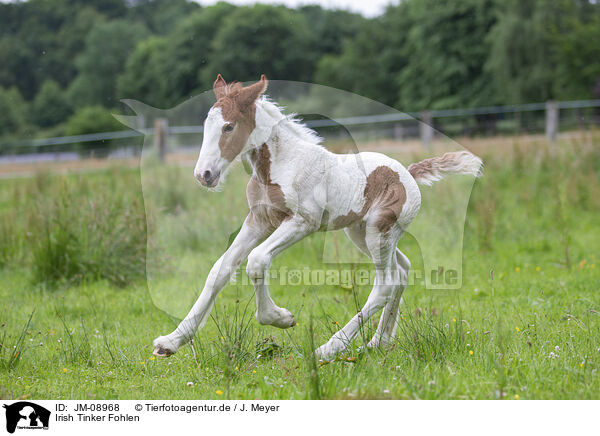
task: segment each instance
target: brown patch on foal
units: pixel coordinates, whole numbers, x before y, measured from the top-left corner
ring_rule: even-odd
[[[280,185],[271,181],[271,156],[267,144],[263,144],[260,148],[253,150],[250,159],[254,167],[254,173],[247,186],[246,193],[250,209],[250,219],[258,223],[271,228],[276,228],[284,221],[292,217],[293,213],[286,205],[284,195]]]
[[[222,157],[231,162],[240,154],[255,126],[256,101],[266,90],[269,83],[263,74],[260,81],[252,85],[244,87],[239,83],[235,82],[227,85],[220,73],[214,83],[213,88],[217,101],[212,107],[221,109],[222,115],[227,124],[224,127],[219,142],[219,146]],[[225,130],[228,125],[234,128],[231,131]]]
[[[397,220],[406,201],[406,191],[403,185],[400,181],[399,174],[387,166],[379,166],[369,174],[363,195],[365,199],[365,203],[361,211],[357,213],[352,211],[345,215],[336,217],[333,222],[334,228],[339,228],[346,227],[363,218],[367,212],[375,208],[378,214],[376,218],[375,224],[380,231],[385,233],[389,231]]]

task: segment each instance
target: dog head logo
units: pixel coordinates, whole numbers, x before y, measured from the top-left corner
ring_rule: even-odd
[[[17,402],[10,405],[4,405],[6,416],[6,428],[9,433],[14,433],[16,428],[23,429],[48,429],[51,412],[43,407],[31,402],[21,401],[23,402]]]

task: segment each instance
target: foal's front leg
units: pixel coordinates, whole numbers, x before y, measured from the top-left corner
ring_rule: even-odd
[[[283,222],[265,241],[253,250],[248,256],[247,273],[255,288],[257,308],[256,317],[259,323],[265,325],[271,325],[281,328],[293,327],[296,323],[294,316],[289,310],[277,306],[270,296],[266,281],[268,270],[274,257],[281,252],[314,231],[303,219],[293,218],[291,220]]]
[[[198,328],[202,327],[206,321],[217,295],[228,282],[231,276],[239,267],[251,251],[255,247],[268,235],[265,230],[256,225],[249,214],[238,234],[230,246],[213,266],[207,278],[203,289],[198,299],[188,314],[173,332],[168,335],[156,338],[153,343],[155,347],[154,354],[158,356],[167,356],[176,352],[180,346],[189,341],[193,336]]]

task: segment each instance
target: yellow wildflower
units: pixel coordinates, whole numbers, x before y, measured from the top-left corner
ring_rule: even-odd
[[[223,393],[223,391],[221,390],[217,390],[216,393],[218,395],[222,395]]]
[[[517,272],[521,271],[520,270],[520,267],[516,267],[515,270]]]
[[[515,394],[514,397],[515,400],[518,400],[520,398],[518,394]]]
[[[469,355],[473,355],[474,354],[473,350],[469,350]]]

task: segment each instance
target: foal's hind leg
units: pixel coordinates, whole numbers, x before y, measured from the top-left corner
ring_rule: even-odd
[[[399,307],[402,301],[402,295],[406,287],[408,280],[408,274],[411,265],[409,259],[398,249],[396,249],[396,259],[400,275],[400,281],[394,291],[392,297],[383,310],[377,329],[372,339],[366,346],[371,348],[383,345],[387,345],[391,343],[395,335],[398,324],[398,320],[400,311]]]
[[[332,337],[327,343],[318,348],[315,352],[318,358],[329,359],[345,349],[370,317],[385,306],[390,300],[397,285],[399,272],[395,256],[395,249],[400,233],[399,229],[392,229],[386,233],[382,233],[375,227],[367,225],[365,232],[365,243],[376,269],[376,275],[373,288],[364,306],[352,320]]]
[[[367,346],[372,347],[389,344],[393,339],[398,324],[399,308],[402,299],[402,295],[407,283],[408,276],[408,272],[410,268],[410,261],[400,250],[396,248],[396,260],[400,274],[400,280],[393,292],[392,297],[384,308],[375,334]],[[345,229],[347,235],[357,247],[364,253],[370,256],[365,237],[366,224],[361,222]]]

